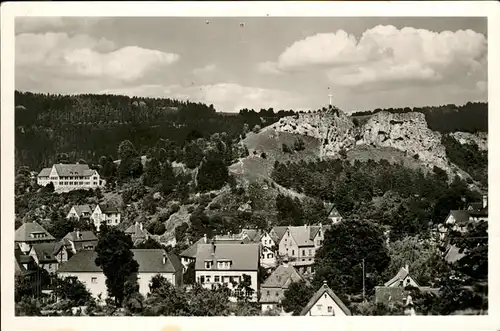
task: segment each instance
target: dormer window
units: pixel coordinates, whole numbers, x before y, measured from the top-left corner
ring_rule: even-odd
[[[232,262],[233,261],[228,260],[224,260],[222,261],[218,261],[217,264],[217,268],[220,269],[230,269]]]
[[[205,262],[205,269],[211,269],[213,264],[213,261],[209,260],[208,260],[206,261]]]

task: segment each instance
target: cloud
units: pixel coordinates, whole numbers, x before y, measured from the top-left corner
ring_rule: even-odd
[[[402,87],[414,84],[446,84],[452,82],[458,82],[474,86],[478,81],[485,80],[487,69],[487,41],[484,35],[471,30],[445,31],[438,33],[426,30],[408,27],[399,29],[393,26],[377,26],[365,31],[359,39],[341,30],[334,33],[320,33],[296,42],[287,48],[278,58],[277,66],[281,70],[308,70],[313,67],[325,72],[331,83],[338,86],[355,87],[366,85],[398,85]]]
[[[217,84],[192,86],[170,85],[166,86],[158,85],[143,85],[129,88],[107,89],[99,92],[101,93],[122,94],[132,96],[159,97],[163,96],[183,100],[189,99],[191,101],[209,104],[213,104],[217,111],[232,112],[237,112],[241,109],[246,108],[258,110],[262,108],[287,109],[291,108],[296,109],[301,105],[305,108],[305,100],[300,96],[292,92],[275,89],[270,89],[240,85],[233,83],[221,83]]]
[[[278,69],[278,63],[270,61],[265,61],[267,62],[262,62],[257,64],[257,69],[260,73],[267,74],[278,74],[278,75],[283,73],[282,71]]]
[[[196,76],[205,76],[210,74],[216,71],[216,67],[217,68],[215,64],[210,64],[203,67],[193,69],[193,74]]]
[[[101,18],[97,17],[24,17],[17,17],[15,20],[15,34],[30,33],[60,32],[70,32],[81,31],[92,27],[102,20]]]
[[[128,82],[138,80],[150,72],[159,68],[170,65],[179,60],[179,55],[133,46],[128,46],[118,49],[114,43],[104,38],[98,40],[83,34],[71,36],[65,33],[55,33],[35,34],[27,33],[16,36],[16,79],[27,75],[45,80],[51,77],[67,77],[73,79],[104,79]]]

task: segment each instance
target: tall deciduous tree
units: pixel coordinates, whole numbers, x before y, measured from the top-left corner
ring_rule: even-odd
[[[282,301],[282,305],[285,312],[292,312],[295,317],[299,315],[302,309],[303,309],[314,294],[314,288],[309,284],[302,280],[297,282],[292,282],[284,293],[284,298]]]
[[[331,229],[325,232],[325,238],[322,247],[318,249],[315,258],[317,266],[314,278],[314,285],[319,286],[326,280],[329,286],[340,296],[343,294],[358,294],[362,292],[363,278],[363,259],[365,266],[365,273],[371,277],[366,277],[366,283],[367,289],[372,288],[378,282],[380,274],[385,270],[390,260],[386,246],[384,236],[382,230],[377,225],[365,220],[357,220],[345,220],[336,224],[332,225]]]
[[[114,298],[117,305],[121,305],[124,298],[124,286],[126,281],[138,272],[138,263],[133,258],[133,254],[131,251],[133,244],[131,238],[122,231],[114,227],[101,226],[101,233],[96,247],[97,257],[95,261],[96,265],[101,267],[106,277],[106,283],[108,290],[109,296]]]

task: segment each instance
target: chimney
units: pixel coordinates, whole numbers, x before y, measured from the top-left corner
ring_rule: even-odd
[[[215,255],[216,247],[215,243],[213,241],[211,247],[212,245],[212,253],[210,254]]]
[[[143,230],[143,224],[142,223],[138,224],[140,225],[140,229]]]
[[[167,257],[166,253],[163,253],[163,264],[166,264]]]
[[[323,286],[327,286],[327,282],[325,279],[323,282]]]
[[[407,264],[405,264],[405,269],[409,274],[409,265]]]
[[[486,208],[488,205],[488,197],[485,193],[482,198],[483,202],[483,208]]]
[[[204,242],[206,245],[207,241],[207,236],[208,235],[204,234]]]

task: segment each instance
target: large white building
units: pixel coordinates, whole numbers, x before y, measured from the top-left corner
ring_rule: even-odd
[[[257,300],[258,282],[257,272],[258,273],[260,249],[259,244],[198,244],[197,249],[195,267],[195,272],[196,282],[200,283],[203,287],[208,288],[225,285],[231,290],[236,297],[240,294],[238,284],[243,281],[245,275],[250,277],[250,286],[253,290],[253,294],[249,299],[253,301]]]
[[[45,186],[52,182],[56,191],[68,191],[80,189],[94,189],[103,186],[103,182],[101,179],[99,174],[96,170],[90,169],[88,165],[84,164],[55,164],[50,168],[45,168],[41,170],[37,177],[37,183],[41,186]]]
[[[159,274],[164,277],[175,286],[182,286],[183,280],[182,281],[183,271],[182,266],[178,258],[172,254],[168,254],[162,249],[132,249],[133,256],[140,266],[137,275],[137,279],[139,286],[139,292],[146,297],[149,292],[149,285],[153,277]],[[93,250],[81,250],[74,255],[65,263],[61,265],[57,272],[60,277],[77,277],[87,288],[94,297],[100,295],[104,300],[107,296],[106,278],[101,268],[95,265],[95,260],[98,254]]]

